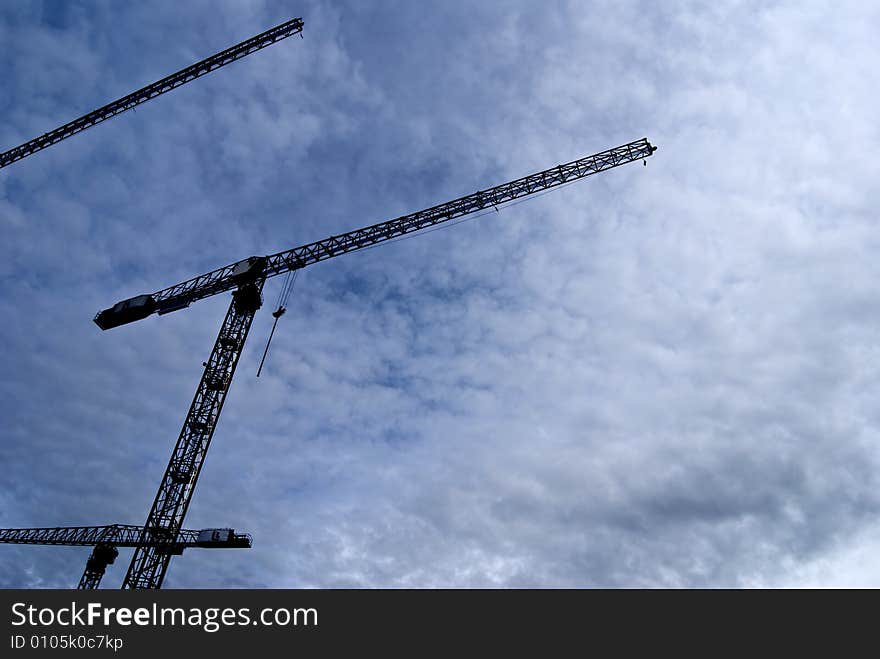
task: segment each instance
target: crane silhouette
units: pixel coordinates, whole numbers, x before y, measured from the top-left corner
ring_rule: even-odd
[[[232,300],[204,368],[203,373],[152,505],[126,575],[123,588],[133,589],[160,588],[172,555],[162,550],[162,543],[177,536],[180,531],[254,316],[262,305],[262,289],[267,278],[299,270],[315,263],[370,247],[453,220],[510,202],[651,156],[657,148],[645,138],[638,140],[410,214],[266,256],[252,256],[155,292],[129,298],[99,312],[93,320],[103,331],[140,320],[155,313],[161,315],[183,309],[196,301],[232,290]]]

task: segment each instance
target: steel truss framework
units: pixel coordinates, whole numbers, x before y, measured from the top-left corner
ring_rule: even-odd
[[[123,584],[123,588],[134,589],[160,588],[172,554],[164,550],[163,542],[178,536],[209,446],[238,361],[255,314],[262,304],[261,290],[265,279],[259,279],[236,290],[205,368],[145,525],[142,531]]]
[[[302,18],[295,18],[194,64],[99,108],[62,126],[0,154],[0,169],[8,165],[108,119],[180,86],[292,35],[301,33],[303,26]]]
[[[114,545],[108,542],[99,542],[94,547],[87,561],[86,566],[77,587],[79,589],[88,590],[97,589],[105,573],[107,566],[113,564],[118,556],[118,550]]]
[[[114,562],[118,555],[117,547],[140,547],[142,535],[142,526],[114,524],[105,526],[58,527],[0,529],[0,543],[15,544],[73,546],[94,546],[78,585],[79,589],[97,589],[108,565]],[[176,535],[168,540],[156,541],[155,551],[171,555],[180,555],[186,547],[227,547],[248,548],[253,544],[250,535],[232,533],[226,540],[200,542],[199,538],[200,530],[181,529]]]
[[[304,245],[266,257],[265,274],[270,277],[364,248],[511,201],[632,162],[650,157],[656,149],[645,138],[561,165],[404,216]],[[163,309],[178,310],[193,302],[234,288],[237,284],[233,271],[237,264],[231,264],[151,294],[161,314]]]
[[[104,330],[141,319],[155,312],[161,314],[185,308],[194,301],[234,289],[232,301],[198,387],[128,570],[123,587],[134,589],[160,588],[172,556],[150,545],[166,537],[173,537],[182,524],[255,312],[261,307],[261,294],[266,278],[278,275],[490,208],[651,156],[656,149],[645,138],[417,212],[265,257],[252,257],[148,295],[137,296],[98,313],[93,320]]]
[[[117,546],[133,547],[139,542],[142,526],[114,524],[103,526],[58,527],[9,529],[0,529],[0,543],[76,546],[92,546],[102,542],[108,542]],[[181,542],[195,542],[198,531],[188,530],[182,530],[177,539]]]

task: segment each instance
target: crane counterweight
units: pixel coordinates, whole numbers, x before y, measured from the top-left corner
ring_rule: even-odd
[[[105,330],[146,318],[157,310],[157,305],[152,295],[147,294],[137,296],[118,302],[113,306],[98,313],[95,317],[94,321],[101,329]]]

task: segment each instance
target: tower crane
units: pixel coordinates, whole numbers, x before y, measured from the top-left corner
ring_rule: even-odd
[[[143,319],[155,313],[161,315],[180,310],[201,299],[232,290],[232,299],[211,352],[145,524],[124,581],[123,588],[133,589],[160,588],[172,555],[161,550],[162,544],[179,533],[233,376],[256,311],[262,306],[262,289],[267,278],[298,270],[327,259],[356,251],[512,201],[651,156],[657,148],[644,138],[413,213],[267,256],[252,256],[158,291],[129,298],[99,312],[93,320],[101,329],[105,330]]]
[[[118,554],[118,547],[139,547],[144,535],[142,526],[114,524],[103,526],[58,527],[0,529],[0,543],[38,545],[89,546],[93,548],[78,586],[79,589],[97,589],[108,565],[113,564]],[[180,555],[185,548],[250,548],[253,540],[249,534],[241,534],[227,528],[197,530],[180,529],[171,539],[162,539],[151,536],[146,540],[156,552],[165,555]]]
[[[302,18],[295,18],[202,60],[67,123],[53,130],[16,147],[0,153],[0,168],[35,153],[71,136],[193,80],[294,34],[301,34],[303,26]]]

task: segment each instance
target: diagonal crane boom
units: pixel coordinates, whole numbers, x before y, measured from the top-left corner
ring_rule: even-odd
[[[140,320],[154,313],[163,314],[185,308],[194,301],[232,290],[232,300],[197,389],[130,564],[123,588],[160,588],[170,561],[170,555],[157,550],[157,543],[175,537],[181,527],[255,313],[262,306],[262,289],[266,279],[328,259],[365,248],[546,190],[651,156],[656,149],[645,138],[561,165],[404,216],[267,256],[251,257],[159,291],[124,300],[96,315],[93,321],[103,330]]]
[[[180,86],[285,38],[302,32],[303,22],[301,18],[295,18],[198,62],[69,122],[51,131],[0,154],[0,169],[8,165],[108,119]]]
[[[198,300],[236,288],[243,278],[258,276],[271,277],[367,247],[539,192],[628,163],[649,157],[656,149],[645,138],[577,160],[414,213],[263,257],[254,257],[220,268],[151,294],[128,299],[98,313],[93,321],[103,330],[138,320],[154,313],[162,314],[181,309]]]
[[[96,589],[108,565],[112,564],[118,555],[117,547],[140,547],[143,527],[132,525],[114,524],[102,526],[22,528],[0,529],[0,543],[14,544],[72,546],[92,546],[93,550],[78,585],[78,589]],[[249,534],[239,534],[230,529],[211,529],[195,530],[181,529],[174,538],[153,545],[156,550],[171,555],[180,555],[185,548],[195,547],[206,548],[250,548],[253,540]]]

